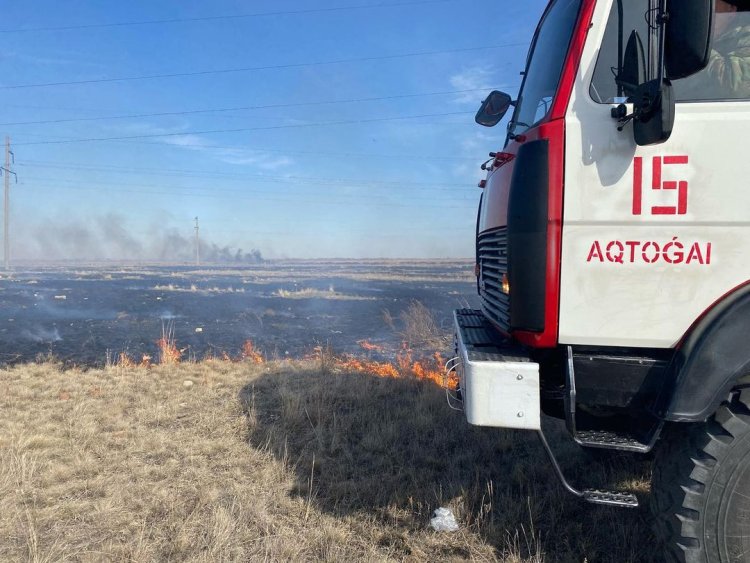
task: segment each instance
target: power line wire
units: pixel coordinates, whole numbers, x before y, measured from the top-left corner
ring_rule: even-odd
[[[416,181],[407,179],[401,180],[385,180],[369,179],[365,181],[358,179],[287,175],[281,176],[276,176],[268,174],[236,174],[220,172],[203,172],[192,170],[180,170],[170,169],[174,172],[180,172],[176,177],[195,178],[227,178],[237,180],[249,180],[267,182],[305,182],[317,185],[338,185],[342,187],[355,187],[362,186],[366,187],[379,186],[389,187],[418,186],[424,186],[438,190],[442,189],[454,191],[458,188],[464,188],[471,184],[463,183],[454,183],[434,181]],[[59,168],[79,171],[83,170],[113,172],[107,168],[92,166],[61,165],[55,166],[34,165],[30,166],[18,165],[27,168]],[[116,173],[140,174],[144,172],[151,173],[160,169],[138,168],[124,168]],[[56,178],[38,178],[44,180],[56,180]]]
[[[296,128],[301,128],[369,123],[417,119],[429,117],[441,117],[474,114],[474,112],[449,112],[430,114],[349,120],[345,120],[269,126],[193,131],[186,131],[174,133],[161,133],[106,137],[98,137],[71,139],[15,143],[16,146],[63,144],[84,142],[117,141],[138,139],[178,137],[189,135],[202,135],[224,133],[229,133]],[[194,148],[203,148],[197,144]]]
[[[245,151],[261,153],[281,154],[293,157],[298,155],[315,156],[324,156],[334,158],[362,158],[403,159],[417,161],[428,157],[432,159],[471,162],[481,161],[481,156],[483,149],[476,155],[439,155],[427,150],[423,153],[418,155],[410,154],[359,153],[309,151],[293,149],[261,149],[249,147],[211,144],[213,145],[202,145],[198,148],[202,151],[212,150],[229,152],[230,154],[223,155],[224,158],[232,158],[232,156],[243,157]],[[135,140],[131,141],[124,140],[111,142],[129,145],[139,145],[180,148],[180,145],[171,145],[158,142],[140,141]],[[226,162],[230,165],[243,165],[243,163],[236,163]],[[27,164],[33,161],[26,160]],[[166,169],[153,169],[157,171]]]
[[[263,17],[293,15],[301,15],[315,13],[350,11],[354,10],[388,8],[453,2],[457,0],[415,0],[400,2],[321,8],[240,14],[236,14],[183,18],[173,18],[154,20],[148,20],[91,24],[83,24],[63,26],[55,26],[28,28],[2,29],[0,33],[19,33],[47,31],[63,31],[148,25],[185,23],[256,18]]]
[[[397,154],[377,153],[334,152],[328,151],[315,151],[292,149],[262,148],[222,145],[202,145],[200,150],[215,150],[234,151],[238,153],[253,152],[263,154],[281,154],[293,157],[298,155],[323,156],[342,158],[368,158],[397,159],[416,160],[425,158],[426,154],[415,154],[401,153]],[[444,160],[469,161],[475,162],[479,159],[479,155],[443,155],[430,152],[429,157],[435,159]],[[101,167],[140,170],[184,172],[186,170],[159,168],[146,168],[126,166],[106,165],[100,165]],[[55,165],[68,165],[68,163],[52,161],[24,160],[26,164]],[[162,145],[162,143],[138,142],[132,142],[132,144]],[[91,165],[82,163],[79,165],[73,164],[73,166],[87,167]]]
[[[405,53],[399,54],[362,57],[322,61],[259,66],[171,73],[148,75],[143,75],[55,82],[8,85],[1,85],[0,89],[20,89],[46,87],[106,83],[157,79],[234,73],[309,67],[316,66],[324,66],[356,62],[369,62],[381,60],[390,60],[415,57],[454,53],[496,49],[528,45],[524,42],[490,46],[469,47],[463,48]]]
[[[382,180],[378,181],[365,181],[350,179],[296,176],[277,177],[266,175],[248,175],[248,177],[239,179],[251,179],[257,182],[270,182],[274,183],[285,182],[293,182],[298,185],[317,185],[347,188],[373,188],[377,187],[384,188],[396,188],[401,189],[405,186],[420,185],[430,188],[430,196],[434,190],[458,193],[455,188],[465,188],[468,184],[452,184],[436,182],[425,182],[405,180],[401,181]],[[126,182],[106,180],[89,180],[98,184],[127,186],[182,189],[186,190],[195,189],[208,189],[194,186],[181,186],[158,184],[150,184],[139,182]],[[55,182],[80,182],[80,180],[61,179],[52,177],[46,177],[24,176],[29,180],[37,180]],[[211,188],[210,191],[223,190],[229,192],[233,191],[220,188]],[[425,194],[425,192],[413,191],[409,193]]]
[[[390,233],[384,236],[401,236],[405,233],[416,233],[421,234],[430,233],[441,234],[445,232],[462,232],[471,233],[475,232],[475,226],[452,226],[440,225],[440,226],[429,228],[419,228],[403,229],[400,225],[396,232]],[[274,235],[290,235],[295,236],[295,233],[288,231],[271,231],[236,229],[216,229],[210,228],[210,234],[223,234],[246,235],[251,234]],[[374,224],[372,227],[364,229],[356,229],[346,228],[346,233],[363,234],[370,234],[380,227]],[[315,235],[341,236],[342,230],[324,230],[316,228]],[[145,235],[151,235],[154,231],[130,231],[131,233]],[[384,234],[380,232],[376,236]]]
[[[459,207],[468,210],[476,207],[476,200],[465,200],[471,206],[459,206],[458,202],[452,201],[445,205],[434,205],[417,203],[410,205],[391,203],[380,203],[359,197],[351,201],[342,201],[338,199],[329,202],[319,198],[305,200],[296,198],[292,201],[297,205],[312,205],[362,207],[360,208],[381,207],[390,209],[397,208],[404,208],[414,210],[420,210],[428,208],[439,209],[450,209],[455,210]],[[117,193],[124,193],[146,195],[160,195],[174,197],[178,195],[188,195],[192,197],[200,197],[226,199],[215,193],[199,193],[181,194],[173,192],[164,192],[137,190],[117,190]],[[255,202],[276,202],[283,203],[288,206],[290,199],[259,197],[253,194],[246,197],[242,192],[232,198],[232,202],[245,200]],[[99,188],[93,188],[78,186],[33,186],[33,188],[55,190],[72,190],[89,192]]]
[[[94,121],[105,120],[128,119],[188,115],[234,111],[256,110],[263,109],[275,109],[306,106],[331,105],[349,103],[356,103],[425,97],[432,96],[449,95],[483,91],[487,89],[471,89],[435,92],[407,94],[334,100],[304,102],[242,106],[227,108],[215,108],[136,114],[127,114],[104,116],[28,121],[6,122],[0,124],[0,126],[11,126]]]

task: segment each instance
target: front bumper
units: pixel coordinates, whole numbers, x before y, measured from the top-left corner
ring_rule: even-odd
[[[531,360],[523,347],[499,334],[479,310],[462,309],[454,311],[455,339],[456,351],[455,370],[458,376],[463,407],[467,420],[471,425],[540,430],[540,396],[539,365]]]

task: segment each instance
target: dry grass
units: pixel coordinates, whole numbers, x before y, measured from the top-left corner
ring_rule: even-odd
[[[106,370],[64,371],[52,364],[17,366],[0,374],[0,561],[121,560],[144,561],[299,560],[367,560],[642,561],[649,558],[651,540],[643,513],[585,506],[562,492],[532,435],[468,427],[460,414],[446,409],[442,392],[434,384],[340,372],[322,359],[318,362],[234,363],[218,361],[159,366],[150,369],[114,367]],[[599,485],[604,480],[636,489],[643,497],[648,463],[593,463],[574,469],[582,457],[574,447],[558,445],[563,453],[564,467],[577,480]],[[457,533],[436,533],[427,528],[430,515],[437,506],[452,506],[462,527]]]
[[[448,349],[452,336],[450,332],[439,326],[432,311],[419,300],[412,300],[404,311],[400,313],[398,319],[394,318],[391,312],[387,309],[382,311],[383,322],[392,330],[400,336],[405,345],[411,348],[439,350]]]
[[[158,357],[159,364],[171,365],[178,364],[183,354],[184,350],[178,349],[175,337],[175,332],[174,323],[171,321],[167,323],[162,322],[161,336],[156,343],[159,354]],[[128,367],[128,362],[123,362],[123,367]],[[120,358],[123,359],[122,353]],[[125,356],[126,359],[130,359]]]
[[[296,290],[288,290],[280,288],[273,292],[273,296],[291,299],[313,299],[353,300],[358,301],[374,300],[375,298],[371,297],[345,294],[337,292],[332,287],[327,290],[323,290],[314,288],[304,288]]]
[[[216,286],[199,288],[196,284],[192,284],[188,287],[181,286],[170,283],[171,284],[161,285],[157,284],[150,289],[157,291],[205,293],[244,293],[246,289],[242,288],[235,289],[231,286],[227,287],[220,287]]]

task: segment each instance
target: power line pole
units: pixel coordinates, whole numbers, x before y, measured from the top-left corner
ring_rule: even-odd
[[[199,228],[199,223],[197,215],[195,218],[195,248],[196,262],[196,266],[200,266],[200,251]]]
[[[10,250],[9,225],[10,187],[10,175],[13,174],[17,183],[17,174],[11,170],[11,163],[14,163],[14,155],[10,148],[10,137],[6,135],[5,144],[5,165],[0,169],[4,174],[4,264],[5,271],[10,269]]]

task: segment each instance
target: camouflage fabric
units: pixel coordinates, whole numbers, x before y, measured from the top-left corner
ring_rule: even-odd
[[[750,99],[750,23],[745,26],[746,17],[750,12],[743,12],[740,16],[742,25],[733,25],[718,36],[714,38],[707,68],[696,74],[685,79],[678,80],[674,83],[676,100],[711,100],[734,99]]]
[[[717,97],[728,98],[750,98],[750,25],[742,25],[730,28],[714,40],[708,66],[704,72],[709,76],[704,76],[704,80],[709,77],[715,82]]]

